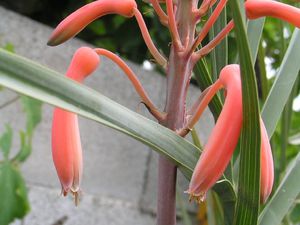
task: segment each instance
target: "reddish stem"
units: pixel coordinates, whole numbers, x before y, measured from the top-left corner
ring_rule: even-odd
[[[197,21],[207,13],[208,9],[214,5],[217,0],[204,0],[201,4],[200,8],[194,13]]]
[[[200,32],[198,36],[194,42],[192,47],[190,51],[193,52],[198,46],[202,41],[208,33],[210,29],[211,29],[213,25],[216,21],[226,4],[227,2],[227,0],[220,0],[217,6],[205,24]]]
[[[161,7],[158,1],[159,0],[150,0],[148,1],[152,4],[153,8],[157,14],[159,18],[159,19],[163,25],[168,25],[168,17]]]
[[[155,46],[151,38],[146,25],[144,21],[143,17],[140,12],[137,8],[134,8],[134,15],[137,21],[141,31],[141,33],[146,44],[150,52],[154,58],[157,62],[159,64],[164,67],[166,66],[166,59],[163,57]]]
[[[195,108],[193,114],[184,128],[179,131],[178,132],[179,135],[184,136],[193,128],[201,116],[205,109],[208,105],[211,100],[219,89],[222,88],[222,85],[218,79],[213,85],[208,88],[208,91],[204,91],[206,96],[202,97],[200,104],[199,103],[198,107],[193,107]]]
[[[146,105],[149,110],[149,111],[154,117],[160,121],[164,120],[164,115],[160,112],[149,97],[145,90],[140,82],[137,77],[127,64],[119,57],[113,53],[105,49],[100,48],[96,48],[95,51],[97,54],[105,56],[110,59],[114,62],[122,69],[129,79],[145,105]]]
[[[182,44],[179,35],[178,30],[174,13],[173,7],[173,1],[171,0],[166,0],[166,4],[168,17],[168,21],[171,34],[174,46],[178,49],[182,49]]]
[[[166,119],[163,123],[163,125],[175,131],[183,127],[186,121],[186,97],[191,75],[193,64],[191,58],[191,54],[183,54],[175,45],[173,40],[171,48],[167,70],[167,98],[165,107]],[[163,156],[159,156],[158,194],[157,219],[157,225],[176,225],[176,182],[177,170],[175,165]],[[178,1],[175,21],[179,21],[176,27],[179,37],[184,46],[192,47],[192,44],[196,23],[192,12],[197,9],[198,0],[191,0],[187,1]]]
[[[216,47],[228,34],[234,27],[234,23],[232,19],[223,29],[217,36],[206,45],[199,50],[195,53],[194,52],[193,60],[196,62],[201,58],[206,55]]]

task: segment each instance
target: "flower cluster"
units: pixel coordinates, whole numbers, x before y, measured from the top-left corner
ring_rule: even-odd
[[[150,113],[160,122],[184,137],[194,126],[199,119],[206,106],[219,89],[224,88],[227,92],[224,106],[217,122],[195,168],[188,191],[191,197],[200,200],[204,199],[206,193],[222,175],[231,158],[239,138],[243,120],[242,107],[242,90],[239,65],[229,65],[223,68],[217,81],[207,89],[191,109],[186,112],[185,107],[185,98],[194,65],[220,43],[234,27],[234,22],[230,21],[216,37],[198,50],[198,48],[219,16],[228,0],[204,0],[198,9],[198,1],[149,0],[163,25],[169,28],[172,40],[171,50],[169,61],[165,58],[155,46],[150,36],[142,15],[138,9],[135,0],[97,0],[77,10],[60,23],[51,36],[48,45],[54,46],[62,43],[73,37],[93,21],[107,14],[118,14],[127,18],[135,17],[146,45],[157,63],[163,67],[168,75],[167,100],[166,111],[161,113],[151,100],[136,76],[130,68],[116,54],[104,49],[80,48],[75,54],[67,73],[67,77],[80,82],[95,70],[99,63],[99,56],[107,57],[116,63],[124,72],[131,82]],[[54,112],[52,136],[53,158],[62,187],[64,196],[70,191],[77,197],[79,189],[82,171],[82,155],[77,118],[75,114],[57,108]],[[245,2],[246,15],[250,20],[265,16],[270,16],[282,19],[300,28],[300,9],[271,0],[249,0]],[[274,177],[272,153],[265,127],[261,119],[261,201],[265,202],[271,192]],[[196,25],[215,3],[216,7],[200,31],[196,34]],[[161,4],[166,4],[166,12],[162,9]],[[190,14],[184,14],[186,9],[190,10]],[[175,119],[183,115],[181,120]],[[179,102],[172,102],[174,99]]]

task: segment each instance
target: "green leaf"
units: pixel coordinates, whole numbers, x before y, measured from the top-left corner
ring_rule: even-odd
[[[294,223],[298,223],[299,225],[300,221],[300,216],[299,218],[300,212],[300,204],[296,204],[296,205],[290,214],[289,219],[290,217],[290,220]]]
[[[16,156],[12,159],[12,161],[17,162],[24,162],[30,155],[32,150],[31,141],[31,137],[28,136],[28,134],[22,131],[20,131],[20,149]]]
[[[291,162],[287,168],[285,175],[276,191],[261,213],[259,219],[259,225],[279,225],[293,204],[300,192],[300,184],[299,180],[300,174],[300,153],[298,153],[297,157]]]
[[[199,157],[200,149],[181,137],[177,135],[172,131],[124,107],[91,89],[71,80],[66,78],[60,74],[24,58],[0,50],[0,84],[23,94],[25,94],[51,104],[55,105],[93,120],[124,133],[142,142],[151,147],[159,153],[164,155],[174,162],[187,178],[190,179],[194,168]],[[232,187],[228,191],[228,181],[222,181],[217,184],[218,186],[223,185],[227,187],[225,189],[228,196],[235,195]]]
[[[32,98],[25,96],[21,96],[21,98],[20,99],[23,106],[23,109],[26,114],[26,119],[27,117],[26,124],[26,131],[30,137],[31,136],[32,136],[33,131],[40,122],[41,120],[42,114],[41,110],[42,102]]]
[[[243,103],[243,122],[241,138],[241,144],[238,187],[238,196],[235,214],[234,223],[235,225],[248,224],[255,225],[257,222],[259,209],[260,183],[260,135],[259,112],[257,88],[255,74],[245,27],[241,13],[238,0],[229,0],[229,5],[232,12],[235,25],[235,33],[238,49],[241,72]]]
[[[228,44],[227,37],[225,37],[220,44],[219,44],[215,47],[211,53],[211,59],[212,67],[213,79],[216,81],[222,68],[228,64]],[[217,36],[227,24],[227,18],[226,7],[225,7],[214,24],[209,34],[211,40]],[[214,10],[216,6],[212,7],[211,11]]]
[[[207,66],[205,59],[203,58],[204,59],[200,59],[197,63],[194,70],[194,74],[201,91],[203,91],[208,87],[213,84],[213,81],[209,72]],[[215,95],[209,104],[209,107],[214,117],[215,121],[217,121],[217,119],[222,109],[222,103],[218,95]]]
[[[252,61],[255,62],[256,60],[257,55],[262,34],[263,28],[265,22],[265,18],[259,18],[261,19],[251,20],[249,21],[247,25],[247,32],[249,43],[251,54]]]
[[[213,190],[217,193],[222,204],[222,205],[224,212],[224,224],[227,225],[232,225],[234,220],[234,215],[236,199],[236,195],[232,187],[232,185],[228,180],[224,179],[219,181],[214,185],[214,186]]]
[[[8,43],[2,48],[12,53],[16,52],[15,51],[14,45],[12,43]]]
[[[19,56],[0,50],[0,84],[21,93],[38,99],[76,113],[87,118],[91,119],[124,133],[144,143],[173,161],[182,171],[186,177],[190,178],[194,167],[199,157],[199,149],[195,146],[170,130],[156,123],[137,114],[89,88],[79,84],[79,83],[66,78],[60,74]]]
[[[0,138],[0,147],[3,152],[3,155],[5,159],[8,159],[10,150],[11,149],[13,134],[12,128],[8,125],[6,125],[6,129],[4,133]]]
[[[0,205],[0,225],[6,225],[10,223],[17,218],[21,219],[29,212],[30,208],[27,195],[27,192],[24,181],[18,169],[8,161],[3,162],[5,163],[0,164],[0,200],[1,198]]]
[[[225,224],[224,219],[224,215],[222,206],[220,200],[218,196],[215,192],[211,191],[210,190],[207,194],[206,202],[207,214],[207,220],[209,225],[223,225]]]
[[[293,34],[288,48],[285,55],[278,72],[276,78],[272,87],[262,110],[262,117],[264,121],[266,128],[268,132],[268,136],[271,137],[275,130],[278,121],[290,94],[293,86],[297,78],[300,68],[300,63],[295,63],[295,59],[298,59],[300,55],[300,29],[295,29]]]

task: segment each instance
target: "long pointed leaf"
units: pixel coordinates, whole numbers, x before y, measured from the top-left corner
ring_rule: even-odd
[[[194,71],[195,77],[201,90],[202,91],[203,91],[208,87],[213,84],[213,81],[209,72],[207,66],[205,59],[203,58],[198,61],[194,69]],[[218,95],[215,95],[209,104],[209,107],[214,117],[214,119],[216,122],[222,109],[222,103]]]
[[[239,177],[238,188],[238,196],[234,221],[234,225],[248,224],[255,225],[257,223],[259,208],[260,172],[260,136],[259,115],[258,98],[255,74],[246,33],[245,25],[241,14],[238,0],[229,0],[230,5],[235,25],[235,31],[239,55],[242,79],[243,107],[243,124],[241,144]]]
[[[222,68],[228,64],[228,44],[227,37],[225,37],[220,44],[219,44],[215,47],[211,53],[211,58],[213,78],[216,81]],[[209,35],[211,40],[217,36],[222,29],[226,26],[227,22],[227,18],[226,7],[225,7],[219,16],[217,20],[210,31]],[[213,9],[210,10],[213,11]]]
[[[93,90],[78,83],[68,79],[58,73],[26,59],[3,50],[0,50],[0,84],[21,93],[76,113],[87,118],[91,119],[124,133],[148,145],[158,152],[171,159],[184,173],[189,178],[199,156],[199,149],[195,146],[168,129],[151,120],[147,119],[136,113],[135,113]]]
[[[251,52],[251,57],[254,63],[256,61],[259,45],[262,33],[264,24],[265,22],[265,18],[261,18],[261,19],[254,20],[250,20],[247,25],[247,32],[249,43],[250,48]]]
[[[291,92],[294,84],[298,75],[300,68],[300,63],[294,60],[299,60],[300,44],[300,29],[295,29],[291,39],[290,43],[283,60],[280,67],[273,85],[268,96],[264,106],[262,110],[262,117],[264,121],[269,137],[273,135],[278,121],[286,103]]]
[[[188,179],[190,179],[194,168],[199,157],[200,149],[168,129],[155,122],[143,117],[139,114],[135,113],[89,88],[71,80],[58,73],[24,58],[12,54],[5,51],[0,50],[0,84],[21,93],[62,108],[68,110],[122,132],[146,144],[159,153],[164,155],[173,161]],[[213,187],[220,196],[226,196],[226,204],[231,210],[234,206],[235,194],[232,185],[226,180],[221,180]]]
[[[300,184],[299,180],[300,174],[300,153],[298,153],[297,157],[292,161],[287,169],[287,172],[280,185],[271,199],[265,207],[261,213],[259,219],[259,225],[279,225],[284,217],[287,213],[292,205],[294,204],[294,200],[296,199],[300,192]]]

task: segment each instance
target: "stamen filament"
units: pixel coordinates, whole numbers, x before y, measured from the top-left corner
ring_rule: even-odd
[[[119,57],[115,54],[105,49],[99,48],[95,48],[97,49],[94,49],[97,54],[101,56],[101,55],[106,57],[110,59],[118,65],[124,72],[130,81],[141,98],[143,102],[147,107],[152,115],[161,122],[164,118],[163,114],[160,112],[149,97],[142,85],[135,74],[125,62]]]
[[[146,44],[150,52],[154,58],[157,62],[159,64],[164,67],[166,66],[167,62],[167,60],[163,57],[155,46],[151,38],[146,25],[142,16],[140,12],[137,8],[134,8],[134,15],[138,23],[141,33]]]

